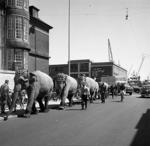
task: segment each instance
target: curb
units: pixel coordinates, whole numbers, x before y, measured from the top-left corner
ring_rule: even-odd
[[[55,101],[51,100],[52,101],[49,101],[48,105],[59,105],[60,104],[60,100]],[[8,119],[13,118],[17,118],[17,115],[9,115]],[[0,122],[4,121],[4,115],[0,115]],[[15,109],[20,110],[20,106],[16,106],[18,107]],[[37,102],[36,107],[39,108],[39,104]],[[6,108],[6,113],[8,110],[8,108]],[[26,105],[26,103],[24,108],[25,110]]]
[[[60,100],[54,101],[55,100],[50,100],[48,104],[49,105],[59,105],[60,104]],[[16,118],[19,116],[17,115],[9,115],[8,119],[12,118]],[[2,114],[0,117],[0,122],[4,121],[4,117]],[[19,105],[18,105],[16,109],[19,110],[21,109]],[[39,108],[39,104],[37,103],[36,102],[36,107]],[[24,108],[25,110],[26,107],[26,103]],[[68,103],[68,100],[66,100],[66,103]],[[6,111],[8,111],[8,108],[6,108]],[[76,100],[73,101],[76,102]]]

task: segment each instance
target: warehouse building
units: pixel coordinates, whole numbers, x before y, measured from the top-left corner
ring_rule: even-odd
[[[110,83],[110,84],[118,82],[127,82],[127,70],[126,70],[120,66],[115,64],[112,62],[93,62],[88,59],[83,59],[85,60],[71,60],[70,63],[70,75],[75,78],[77,79],[78,78],[80,74],[84,74],[87,76],[94,78],[98,81],[104,81]],[[49,70],[50,68],[50,76],[54,77],[57,73],[62,72],[68,74],[68,64],[59,64],[55,65],[50,65]]]

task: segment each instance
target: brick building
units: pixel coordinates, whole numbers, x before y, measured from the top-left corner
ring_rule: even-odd
[[[29,71],[40,70],[48,74],[49,72],[49,30],[53,28],[44,22],[38,17],[39,9],[33,6],[29,6],[29,0],[0,0],[0,70],[5,70],[14,71],[17,69],[15,68],[22,69],[28,69]]]

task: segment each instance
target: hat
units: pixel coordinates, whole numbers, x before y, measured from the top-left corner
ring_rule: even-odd
[[[6,83],[8,83],[10,81],[6,79],[5,82]]]

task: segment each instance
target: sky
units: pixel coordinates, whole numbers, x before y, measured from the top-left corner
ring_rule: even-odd
[[[105,62],[109,61],[108,52],[108,39],[109,37],[114,62],[127,70],[129,77],[134,73],[137,73],[139,69],[142,62],[142,58],[144,55],[144,60],[140,70],[139,74],[142,80],[150,78],[150,0],[70,0],[70,60],[89,59],[93,62]],[[39,18],[44,21],[48,24],[54,28],[50,32],[49,44],[50,58],[50,64],[66,64],[68,61],[68,16],[69,0],[30,0],[30,5],[33,5],[40,9],[39,14]],[[126,21],[126,16],[128,13],[128,18]]]

